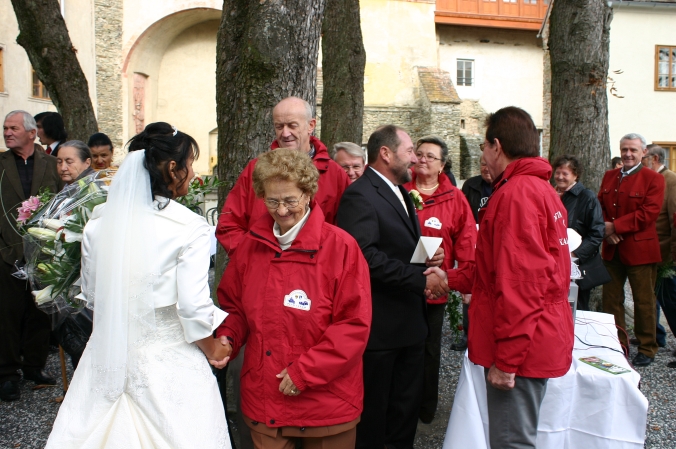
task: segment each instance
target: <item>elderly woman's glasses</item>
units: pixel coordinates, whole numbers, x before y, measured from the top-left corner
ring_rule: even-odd
[[[275,199],[265,199],[264,202],[267,208],[271,210],[277,210],[280,205],[284,205],[288,209],[294,209],[298,207],[301,199],[302,199],[302,194],[301,197],[297,199],[292,198],[288,198],[282,201],[279,201]]]

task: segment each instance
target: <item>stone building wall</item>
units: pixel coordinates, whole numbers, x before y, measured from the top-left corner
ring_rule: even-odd
[[[123,144],[122,109],[122,79],[121,75],[122,55],[122,21],[123,17],[122,0],[95,0],[95,29],[96,51],[96,74],[98,123],[100,131],[108,135],[116,148],[121,148]],[[116,160],[122,157],[122,151],[116,151]]]
[[[480,161],[481,153],[480,144],[484,142],[485,130],[484,122],[488,113],[477,100],[463,100],[459,106],[459,110],[461,123],[459,133],[460,156],[461,164],[458,171],[459,179],[465,179],[480,174]]]

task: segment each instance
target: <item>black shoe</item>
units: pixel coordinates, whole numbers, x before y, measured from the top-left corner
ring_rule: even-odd
[[[632,364],[635,366],[646,366],[651,364],[654,360],[654,358],[649,357],[642,353],[638,353],[632,360]]]
[[[453,343],[450,347],[452,350],[457,351],[465,351],[467,348],[467,340],[463,337],[460,341]]]
[[[420,421],[425,424],[429,424],[433,421],[434,417],[434,414],[430,415],[424,414],[420,414],[419,417]]]
[[[670,361],[672,362],[668,362],[667,365],[668,368],[676,368],[676,361]]]
[[[640,343],[640,341],[636,338],[632,338],[629,340],[631,345],[638,346]]]
[[[36,368],[23,368],[23,378],[34,382],[39,385],[56,385],[56,380],[52,377],[50,373],[46,372],[45,370],[41,370]]]
[[[16,400],[20,399],[20,394],[19,383],[16,381],[4,381],[0,386],[0,399],[7,402]]]

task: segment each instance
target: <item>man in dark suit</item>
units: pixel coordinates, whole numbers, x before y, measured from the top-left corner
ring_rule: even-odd
[[[421,235],[415,207],[409,195],[401,185],[411,180],[409,169],[416,161],[413,143],[405,131],[392,125],[379,127],[370,137],[367,145],[370,164],[362,176],[345,190],[338,211],[338,224],[357,240],[369,265],[371,281],[373,309],[372,327],[364,359],[364,409],[358,426],[356,447],[360,449],[387,448],[405,449],[413,447],[423,386],[424,343],[428,332],[425,295],[439,297],[449,292],[445,274],[442,270],[409,263]],[[437,268],[444,258],[441,248],[426,265]]]
[[[49,316],[37,308],[32,297],[28,283],[12,276],[15,263],[23,260],[22,240],[16,229],[17,210],[21,203],[45,187],[56,193],[61,189],[62,183],[56,169],[56,158],[35,150],[36,123],[31,115],[24,111],[13,111],[6,116],[3,128],[5,144],[10,150],[0,154],[0,193],[4,209],[0,219],[0,323],[0,398],[4,401],[18,400],[20,396],[18,385],[20,377],[18,370],[22,369],[24,379],[38,383],[55,385],[55,380],[43,370],[47,357],[51,324]]]
[[[68,140],[68,134],[65,128],[62,117],[59,113],[53,112],[45,112],[37,114],[34,118],[37,126],[37,136],[41,143],[41,144],[45,145],[45,152],[55,157],[56,157],[59,149],[64,142]]]

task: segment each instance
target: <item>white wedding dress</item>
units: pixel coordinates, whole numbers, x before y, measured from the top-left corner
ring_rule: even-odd
[[[173,449],[184,448],[215,449],[231,448],[223,407],[215,378],[205,357],[194,341],[210,336],[226,316],[211,300],[207,281],[210,249],[210,230],[205,220],[172,200],[165,209],[154,208],[154,233],[157,248],[144,256],[157,265],[159,277],[152,288],[155,317],[155,330],[136,343],[126,356],[126,377],[122,381],[123,389],[113,396],[100,384],[95,362],[97,351],[101,350],[96,338],[97,325],[79,364],[57,417],[46,447],[50,449],[80,448],[85,449]],[[88,302],[93,302],[95,319],[102,298],[94,297],[96,278],[108,274],[96,272],[94,262],[102,239],[111,238],[102,232],[103,213],[108,203],[95,209],[93,216],[86,226],[83,239],[82,290]]]

